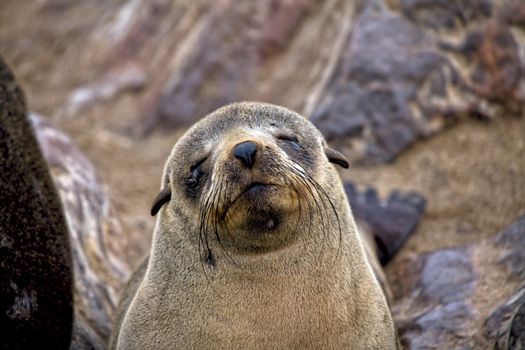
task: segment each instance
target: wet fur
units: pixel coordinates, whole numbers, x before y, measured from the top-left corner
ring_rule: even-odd
[[[345,166],[345,159],[338,152],[328,151],[324,140],[315,127],[295,113],[283,108],[266,104],[244,103],[224,107],[195,125],[175,146],[165,168],[162,187],[164,195],[154,203],[158,216],[151,255],[147,268],[133,277],[120,308],[110,349],[172,348],[193,349],[322,349],[396,349],[397,342],[392,319],[385,299],[368,262],[338,175],[332,163]],[[258,167],[248,172],[231,159],[231,147],[246,139],[254,140],[259,146]],[[254,182],[267,182],[261,194],[250,192]],[[297,142],[289,136],[279,134],[282,130],[294,132]],[[197,182],[196,174],[206,181]]]

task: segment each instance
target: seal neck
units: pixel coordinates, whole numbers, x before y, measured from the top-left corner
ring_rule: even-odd
[[[247,278],[254,278],[274,276],[287,276],[304,273],[305,270],[324,275],[348,270],[340,267],[354,265],[356,261],[365,261],[362,245],[354,229],[355,227],[349,208],[340,208],[339,226],[342,228],[339,235],[339,229],[333,220],[326,224],[326,231],[330,234],[317,230],[310,232],[302,232],[297,240],[278,250],[256,254],[245,254],[225,249],[214,236],[208,237],[208,241],[213,261],[207,261],[203,244],[199,244],[198,233],[191,234],[182,229],[188,226],[177,217],[170,218],[169,225],[162,223],[167,223],[165,211],[161,212],[154,233],[152,251],[147,276],[160,282],[169,281],[171,274],[193,271],[209,279],[222,278],[228,275],[241,275]],[[172,268],[166,269],[166,265]],[[334,218],[324,218],[329,220]],[[356,246],[360,249],[352,248]]]

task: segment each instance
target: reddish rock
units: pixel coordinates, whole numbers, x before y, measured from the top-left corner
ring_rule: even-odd
[[[511,0],[504,2],[503,6],[501,10],[501,19],[507,23],[518,26],[525,27],[525,3],[520,0]]]

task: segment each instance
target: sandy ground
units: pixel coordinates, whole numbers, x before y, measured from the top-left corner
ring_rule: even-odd
[[[136,258],[148,249],[154,220],[149,215],[150,204],[158,190],[163,166],[173,144],[184,130],[156,132],[144,138],[133,137],[127,130],[136,122],[135,98],[139,92],[126,94],[72,117],[64,118],[60,112],[70,91],[74,88],[89,82],[94,74],[92,67],[97,58],[95,54],[82,52],[82,33],[95,19],[95,14],[89,12],[89,2],[85,3],[82,15],[66,13],[51,26],[38,11],[39,2],[30,3],[6,0],[0,5],[0,52],[11,66],[25,90],[30,110],[45,115],[72,137],[99,170],[106,184],[112,201],[132,241]],[[417,231],[408,242],[398,258],[411,254],[476,241],[495,233],[525,212],[525,118],[503,117],[489,122],[465,120],[435,136],[421,141],[404,153],[393,164],[370,167],[354,167],[342,173],[343,178],[355,181],[361,186],[372,185],[385,195],[392,189],[411,190],[421,192],[428,200],[427,212]],[[388,268],[395,269],[396,261]]]

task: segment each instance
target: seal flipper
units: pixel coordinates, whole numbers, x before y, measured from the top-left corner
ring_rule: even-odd
[[[155,198],[152,204],[151,212],[151,216],[155,216],[159,210],[160,210],[163,205],[171,200],[171,188],[168,183]]]
[[[341,153],[337,151],[327,147],[324,148],[325,154],[330,162],[334,163],[346,169],[349,168],[349,163],[345,156]]]
[[[345,182],[344,187],[345,191],[350,202],[351,207],[357,221],[362,221],[369,227],[374,237],[377,248],[378,259],[384,267],[396,254],[401,249],[405,242],[416,229],[421,220],[426,207],[426,200],[422,195],[415,192],[402,193],[396,190],[392,192],[387,200],[381,200],[376,190],[372,188],[368,188],[365,192],[359,192],[354,184],[350,182]]]

